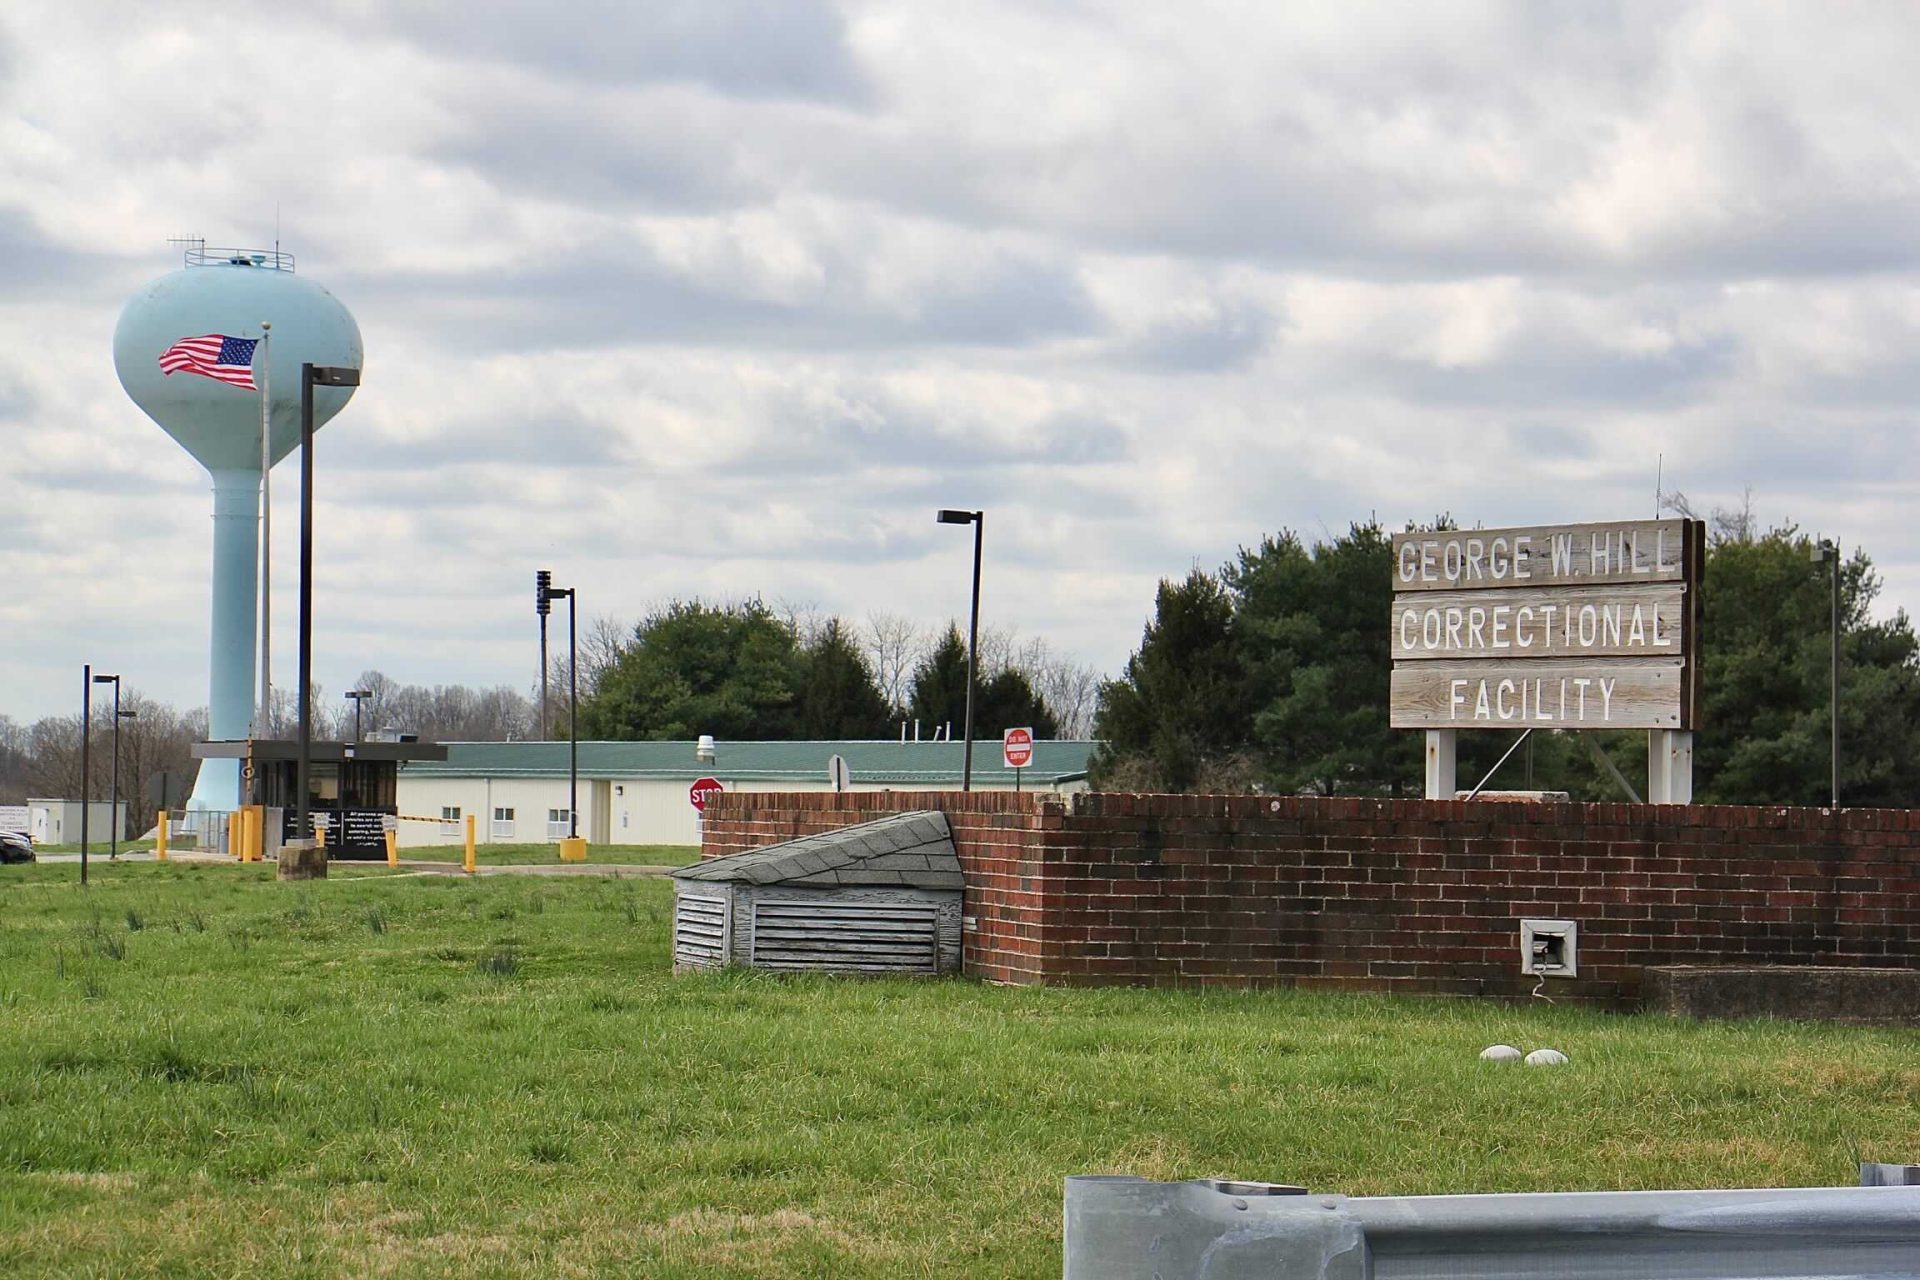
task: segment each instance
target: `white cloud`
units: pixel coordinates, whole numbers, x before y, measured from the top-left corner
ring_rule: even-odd
[[[1911,458],[1920,314],[1920,98],[1908,57],[1920,20],[1896,5],[1831,15],[1788,5],[1213,5],[684,3],[600,6],[574,23],[525,22],[523,5],[333,2],[224,27],[190,5],[61,6],[26,0],[0,16],[0,572],[0,710],[19,718],[66,710],[81,661],[118,666],[142,690],[188,705],[205,697],[206,481],[119,392],[107,346],[121,300],[175,262],[167,235],[288,248],[356,312],[367,341],[368,385],[321,439],[320,680],[334,689],[370,665],[415,683],[531,681],[527,576],[542,565],[581,585],[587,611],[630,616],[671,595],[766,595],[861,617],[879,607],[938,621],[964,612],[969,547],[931,520],[937,506],[987,509],[987,613],[1114,670],[1137,640],[1156,579],[1219,563],[1266,532],[1339,533],[1351,520],[1612,518],[1651,510],[1655,470],[1707,506],[1754,488],[1759,510],[1864,544],[1886,573],[1890,606],[1920,602],[1920,558],[1904,535],[1920,472]],[[279,521],[277,633],[291,635],[294,546]]]

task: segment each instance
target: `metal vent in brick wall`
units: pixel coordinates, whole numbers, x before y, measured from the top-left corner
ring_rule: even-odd
[[[674,928],[674,962],[676,966],[719,968],[725,966],[728,957],[729,907],[727,899],[697,897],[682,895],[676,901]]]
[[[861,901],[836,901],[816,899],[801,901],[761,900],[754,903],[752,916],[751,965],[773,969],[800,969],[933,974],[939,967],[937,907],[931,904]]]

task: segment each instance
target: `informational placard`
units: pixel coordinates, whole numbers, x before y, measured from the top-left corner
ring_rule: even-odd
[[[1482,728],[1692,729],[1698,700],[1696,651],[1705,526],[1697,520],[1676,520],[1408,533],[1393,536],[1394,586],[1391,621],[1391,725],[1411,729]]]

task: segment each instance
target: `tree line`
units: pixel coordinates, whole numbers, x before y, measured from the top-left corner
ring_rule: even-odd
[[[354,687],[369,693],[360,710],[361,732],[400,727],[433,740],[499,740],[532,736],[537,718],[533,699],[510,688],[474,689],[463,686],[402,685],[374,669],[361,673]],[[150,785],[155,774],[169,774],[168,787],[176,807],[190,790],[199,764],[191,755],[192,744],[207,740],[208,722],[205,707],[181,711],[130,686],[122,694],[118,746],[120,789],[131,825],[145,831],[153,807]],[[78,798],[82,791],[82,715],[44,717],[26,725],[0,714],[0,804],[22,804],[29,798]],[[112,703],[95,702],[91,719],[91,799],[109,799],[115,748]],[[355,729],[355,707],[315,684],[312,690],[313,733],[317,739],[351,740]],[[297,734],[297,703],[292,689],[276,689],[261,737],[291,739]]]
[[[1095,724],[1097,787],[1141,790],[1263,790],[1283,793],[1420,795],[1423,783],[1423,734],[1388,728],[1392,562],[1390,537],[1371,521],[1314,544],[1289,531],[1263,539],[1218,570],[1161,582],[1141,642],[1118,678],[1102,687]],[[1695,800],[1705,803],[1826,803],[1829,792],[1829,576],[1810,556],[1814,540],[1791,524],[1760,531],[1748,505],[1712,514],[1701,596],[1702,717],[1694,741]],[[1870,612],[1882,584],[1865,552],[1856,548],[1840,567],[1842,680],[1840,714],[1842,803],[1860,806],[1920,804],[1920,644],[1905,610],[1877,620]],[[1565,790],[1583,799],[1624,799],[1607,762],[1628,779],[1645,776],[1645,733],[1567,731],[1532,735],[1490,784],[1496,787]],[[1469,731],[1459,735],[1461,785],[1477,782],[1516,740],[1513,731]],[[1666,496],[1670,509],[1692,515],[1683,495]]]
[[[916,729],[921,737],[960,736],[966,716],[966,642],[956,623],[930,632],[897,615],[875,613],[862,625],[801,610],[779,611],[758,599],[728,602],[675,601],[656,609],[627,631],[596,623],[582,661],[581,733],[589,738],[671,740],[709,733],[722,738],[783,740],[888,738]],[[1038,737],[1083,736],[1090,730],[1100,678],[1092,669],[1055,654],[1043,639],[1021,640],[1009,630],[990,630],[981,636],[974,714],[975,736],[997,736],[1005,727],[1030,726]]]
[[[875,612],[862,624],[751,600],[738,602],[673,601],[631,626],[603,616],[583,627],[580,646],[581,729],[588,738],[671,739],[710,733],[723,738],[800,739],[890,738],[917,720],[922,737],[961,733],[965,701],[965,642],[956,625],[930,629],[900,615]],[[980,682],[974,711],[977,735],[996,736],[1005,727],[1032,726],[1039,737],[1088,736],[1102,679],[1098,672],[1052,650],[1045,640],[989,628],[980,637]],[[538,689],[405,684],[374,668],[357,676],[359,732],[404,731],[430,741],[535,740],[543,728]],[[120,787],[133,822],[144,823],[151,776],[171,774],[175,795],[185,795],[198,768],[190,747],[208,736],[205,708],[180,711],[129,686],[121,695]],[[0,804],[21,804],[29,797],[72,798],[81,795],[81,716],[77,713],[22,724],[0,714]],[[357,728],[355,703],[315,685],[311,700],[316,738],[349,741]],[[92,723],[93,799],[106,799],[111,774],[112,714],[96,705]],[[567,736],[567,670],[563,636],[551,671],[544,725],[549,738]],[[295,691],[277,688],[260,736],[291,740],[298,730]]]

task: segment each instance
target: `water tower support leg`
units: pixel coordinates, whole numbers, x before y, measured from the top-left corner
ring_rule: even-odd
[[[257,470],[214,471],[214,552],[212,596],[209,708],[209,737],[214,740],[244,740],[253,716],[256,641],[259,498],[260,477]],[[202,761],[189,807],[231,811],[241,805],[240,761],[230,759]]]

